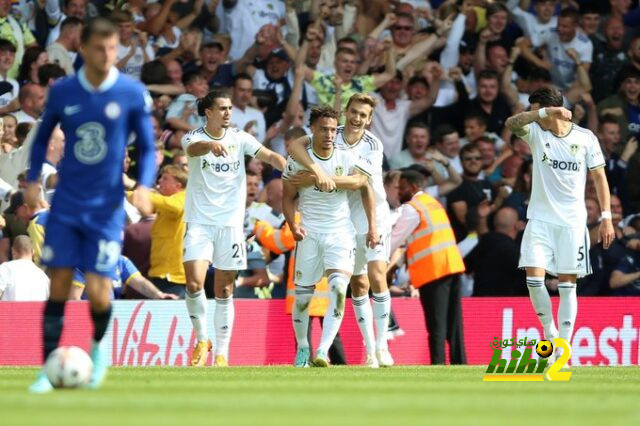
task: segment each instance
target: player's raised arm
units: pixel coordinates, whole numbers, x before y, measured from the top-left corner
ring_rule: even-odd
[[[257,153],[255,158],[261,161],[265,162],[269,164],[280,171],[284,170],[286,163],[285,158],[278,154],[263,146]]]
[[[326,174],[319,165],[313,162],[307,151],[307,144],[309,143],[309,139],[306,135],[293,141],[290,145],[289,150],[291,157],[311,172],[314,176],[316,184],[321,191],[325,192],[329,192],[337,188],[334,179]]]
[[[528,125],[533,122],[540,118],[538,110],[534,110],[532,111],[526,111],[515,115],[508,118],[505,122],[505,127],[512,131],[515,134],[520,137],[521,137],[529,133]]]

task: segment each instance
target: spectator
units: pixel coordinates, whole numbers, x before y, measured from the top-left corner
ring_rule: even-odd
[[[48,33],[46,44],[47,47],[53,44],[59,37],[62,31],[63,24],[65,20],[71,17],[84,21],[87,16],[87,8],[88,0],[65,0],[61,1],[53,0],[47,0],[45,8],[49,23],[53,26]],[[60,4],[63,4],[63,10],[60,10]]]
[[[15,55],[15,60],[8,73],[9,78],[16,78],[26,48],[36,46],[36,39],[24,22],[20,22],[10,15],[12,2],[9,0],[0,0],[0,38],[5,39],[15,46],[16,50]]]
[[[422,72],[429,89],[425,95],[412,100],[401,99],[403,79],[402,72],[397,71],[395,77],[383,85],[379,91],[381,95],[373,95],[378,102],[374,110],[371,128],[372,133],[383,141],[384,154],[390,159],[397,158],[402,147],[402,136],[405,132],[405,126],[410,117],[420,114],[432,106],[438,94],[440,79],[442,75],[442,68],[438,66],[432,71],[426,66]],[[427,126],[422,123],[423,128]],[[405,167],[399,167],[391,166],[395,168]]]
[[[549,61],[541,59],[531,50],[532,42],[526,38],[520,45],[523,57],[538,67],[550,70],[554,84],[564,90],[569,89],[575,81],[579,66],[588,73],[592,61],[593,45],[587,36],[578,29],[579,14],[575,9],[567,8],[560,12],[556,29],[551,31],[539,39],[542,46],[546,46],[549,57]],[[571,48],[576,54],[576,60],[569,53]]]
[[[112,15],[112,19],[118,26],[119,39],[117,59],[118,61],[116,65],[120,71],[136,79],[140,79],[142,67],[144,63],[149,62],[155,58],[155,54],[151,46],[148,42],[148,38],[147,34],[139,30],[135,29],[133,15],[128,11],[116,10]]]
[[[463,170],[459,155],[461,147],[460,144],[460,139],[457,130],[449,124],[441,124],[435,129],[434,136],[435,148],[449,160],[458,173],[462,173]],[[446,175],[446,170],[440,174]]]
[[[250,106],[253,90],[253,82],[250,76],[244,73],[235,75],[232,96],[232,101],[233,109],[232,114],[233,126],[241,130],[243,130],[251,134],[263,144],[266,136],[266,127],[264,115],[258,110]]]
[[[484,202],[477,206],[479,221],[485,223],[478,228],[482,230],[478,244],[466,258],[467,271],[473,272],[474,276],[473,296],[485,297],[508,296],[527,296],[527,289],[523,284],[525,280],[525,272],[517,267],[520,255],[518,236],[519,232],[519,221],[518,212],[510,207],[501,207],[494,216],[494,231],[489,232],[487,222],[490,209],[488,202]]]
[[[493,132],[487,132],[487,126],[486,117],[482,114],[476,114],[472,113],[465,116],[464,121],[464,131],[465,137],[460,139],[461,147],[469,143],[477,141],[480,137],[486,137],[493,141],[495,149],[501,151],[506,146],[506,142],[497,134]]]
[[[621,154],[619,154],[621,141],[620,134],[620,128],[616,117],[609,115],[605,115],[600,119],[598,137],[606,163],[607,181],[608,181],[611,193],[617,195],[620,199],[625,208],[629,209],[629,203],[627,185],[627,168],[630,160],[637,150],[638,146],[638,140],[634,135],[627,141]]]
[[[80,45],[80,38],[84,22],[80,19],[72,16],[64,20],[60,27],[60,36],[51,44],[46,49],[50,62],[58,65],[64,70],[67,75],[73,75],[75,72],[73,65]]]
[[[50,204],[58,182],[58,176],[57,167],[64,155],[65,137],[63,132],[59,127],[57,127],[52,131],[46,153],[45,161],[43,165],[41,174],[42,194],[42,198]]]
[[[557,18],[554,14],[556,8],[557,0],[535,0],[533,8],[535,14],[528,11],[526,5],[524,8],[520,7],[528,3],[520,0],[508,0],[507,7],[512,11],[513,19],[523,31],[525,36],[530,39],[533,47],[537,48],[542,44],[541,39],[547,38],[547,34],[557,27]]]
[[[414,164],[422,164],[425,160],[425,156],[429,142],[429,130],[426,125],[418,122],[409,125],[406,134],[406,139],[407,149],[400,151],[396,156],[390,156],[389,164],[391,169],[399,169],[408,167]]]
[[[183,86],[182,80],[183,74],[183,70],[181,65],[176,59],[165,62],[165,66],[168,78],[170,79],[170,83],[177,86]]]
[[[519,218],[522,222],[526,221],[527,206],[528,206],[531,193],[532,171],[532,159],[528,159],[523,161],[518,171],[513,188],[513,192],[511,192],[505,201],[504,206],[514,208],[518,213]]]
[[[46,91],[59,79],[66,76],[65,72],[59,65],[51,63],[47,63],[38,68],[38,80],[40,81],[40,85],[44,87]]]
[[[605,24],[604,29],[605,40],[594,42],[593,63],[590,69],[590,75],[593,86],[592,95],[594,100],[598,102],[614,92],[616,88],[616,78],[623,67],[628,61],[627,56],[623,49],[625,30],[622,18],[610,17]]]
[[[463,169],[463,183],[447,196],[447,201],[451,219],[451,224],[455,232],[458,241],[462,240],[467,234],[466,219],[468,213],[471,209],[475,209],[482,201],[487,200],[490,202],[491,213],[496,212],[508,195],[505,189],[501,188],[500,192],[496,195],[489,181],[479,177],[482,170],[482,155],[479,149],[476,145],[471,144],[464,146],[460,152]]]
[[[140,294],[150,299],[177,300],[177,295],[162,292],[143,276],[133,263],[125,255],[120,255],[117,264],[115,273],[116,277],[112,281],[112,286],[110,299],[118,299],[123,298],[127,287],[131,288]],[[83,272],[78,269],[75,269],[70,292],[69,300],[86,300],[87,296],[85,291],[86,281]]]
[[[480,72],[477,78],[478,96],[473,100],[469,101],[466,110],[466,115],[479,115],[484,117],[487,124],[487,131],[502,135],[503,140],[508,139],[506,136],[507,131],[504,125],[505,120],[510,116],[512,111],[508,101],[500,92],[500,88],[498,74],[494,71],[486,70]]]
[[[30,218],[33,213],[33,209],[25,203],[23,193],[19,191],[11,195],[9,207],[7,208],[2,216],[3,218],[2,238],[0,238],[0,263],[10,260],[11,248],[17,237],[21,235],[28,235],[27,228]]]
[[[12,261],[7,262],[0,264],[0,301],[48,301],[50,280],[41,269],[37,267],[33,261],[33,249],[31,241],[29,237],[25,235],[21,235],[16,237],[11,247],[12,257]]]
[[[17,79],[20,85],[23,86],[30,83],[39,84],[38,71],[40,67],[48,62],[48,55],[45,50],[38,46],[31,46],[25,50],[22,62],[19,68]]]
[[[628,140],[631,134],[638,134],[640,131],[640,71],[633,68],[625,68],[621,75],[621,83],[618,92],[605,98],[597,104],[598,116],[608,115],[612,115],[617,118],[620,128],[621,140]]]
[[[11,42],[5,39],[0,39],[0,79],[1,81],[0,85],[5,85],[6,87],[2,88],[2,94],[0,94],[0,112],[3,113],[12,112],[19,109],[18,96],[20,87],[17,81],[9,76],[9,72],[15,62],[16,48]]]
[[[186,93],[179,96],[170,104],[166,114],[166,121],[174,130],[182,132],[190,131],[203,126],[206,122],[206,118],[197,114],[197,101],[208,93],[209,88],[206,80],[198,71],[191,71],[184,74],[182,80]]]
[[[640,295],[640,239],[636,233],[635,238],[629,239],[626,245],[628,252],[620,259],[618,264],[614,269],[611,275],[609,283],[614,295],[623,296],[636,296]]]
[[[45,91],[43,87],[37,84],[30,83],[23,86],[20,90],[18,98],[20,103],[21,109],[14,114],[18,123],[35,123],[42,113],[44,109]]]
[[[2,121],[2,125],[3,131],[1,141],[4,146],[9,146],[12,148],[9,150],[4,152],[6,153],[14,149],[18,148],[17,143],[16,130],[17,122],[14,116],[10,114],[7,114],[0,117]]]

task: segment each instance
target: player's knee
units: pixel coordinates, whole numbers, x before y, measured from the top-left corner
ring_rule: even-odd
[[[108,295],[106,297],[102,295],[93,295],[89,294],[89,298],[91,309],[92,311],[101,312],[106,311],[111,303],[110,299]]]
[[[353,276],[350,283],[352,296],[358,297],[363,296],[368,294],[369,288],[369,282],[363,274],[359,276]]]
[[[186,290],[188,293],[193,294],[198,292],[202,290],[204,286],[203,283],[198,282],[194,280],[187,280],[186,286]]]
[[[222,299],[226,299],[232,296],[233,294],[233,286],[231,285],[225,285],[224,286],[220,286],[220,287],[216,286],[215,293],[215,297],[218,298]]]
[[[340,294],[345,294],[349,283],[349,276],[343,272],[332,272],[328,277],[329,286],[332,292]]]

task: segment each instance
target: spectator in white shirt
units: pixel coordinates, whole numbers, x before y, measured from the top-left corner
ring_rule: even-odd
[[[46,48],[50,62],[57,64],[64,70],[67,75],[71,75],[75,73],[73,65],[80,44],[83,21],[75,17],[69,17],[62,22],[60,31],[60,35],[57,40]]]
[[[59,37],[61,30],[61,26],[67,17],[74,17],[83,20],[86,18],[87,12],[87,6],[88,0],[65,0],[62,2],[59,0],[46,0],[45,9],[50,25],[53,25],[47,37],[46,45],[48,46],[54,43]],[[63,3],[63,10],[60,9],[60,4]]]
[[[535,15],[527,10],[529,2],[526,0],[508,0],[507,7],[511,10],[514,20],[523,31],[526,36],[531,40],[533,47],[539,47],[541,44],[541,39],[553,29],[557,27],[557,18],[554,14],[557,2],[557,0],[535,0],[534,5]]]
[[[37,84],[30,83],[23,86],[20,90],[18,98],[20,103],[21,109],[14,114],[18,123],[19,124],[24,122],[31,123],[35,123],[42,113],[44,109],[45,95],[45,91],[43,87]]]
[[[232,103],[233,107],[232,114],[232,126],[245,131],[253,135],[259,142],[264,143],[266,135],[266,125],[264,116],[262,112],[249,106],[252,97],[253,89],[253,81],[250,75],[244,73],[240,73],[235,76],[232,97]]]
[[[201,127],[206,123],[206,119],[197,114],[197,101],[207,95],[209,88],[207,81],[198,71],[191,71],[183,74],[182,82],[187,92],[179,96],[169,105],[166,116],[167,123],[174,129],[180,131],[189,131]]]
[[[49,296],[49,288],[50,282],[48,277],[41,269],[37,267],[33,261],[33,248],[31,239],[25,235],[19,235],[15,239],[11,249],[13,260],[0,265],[0,300],[5,301],[46,301]]]

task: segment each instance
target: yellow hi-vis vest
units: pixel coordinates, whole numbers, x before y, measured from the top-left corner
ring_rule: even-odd
[[[465,271],[465,267],[452,230],[449,219],[443,206],[435,199],[427,194],[423,193],[414,196],[409,203],[418,213],[420,217],[420,223],[407,240],[407,263],[411,284],[417,288],[443,277]]]

